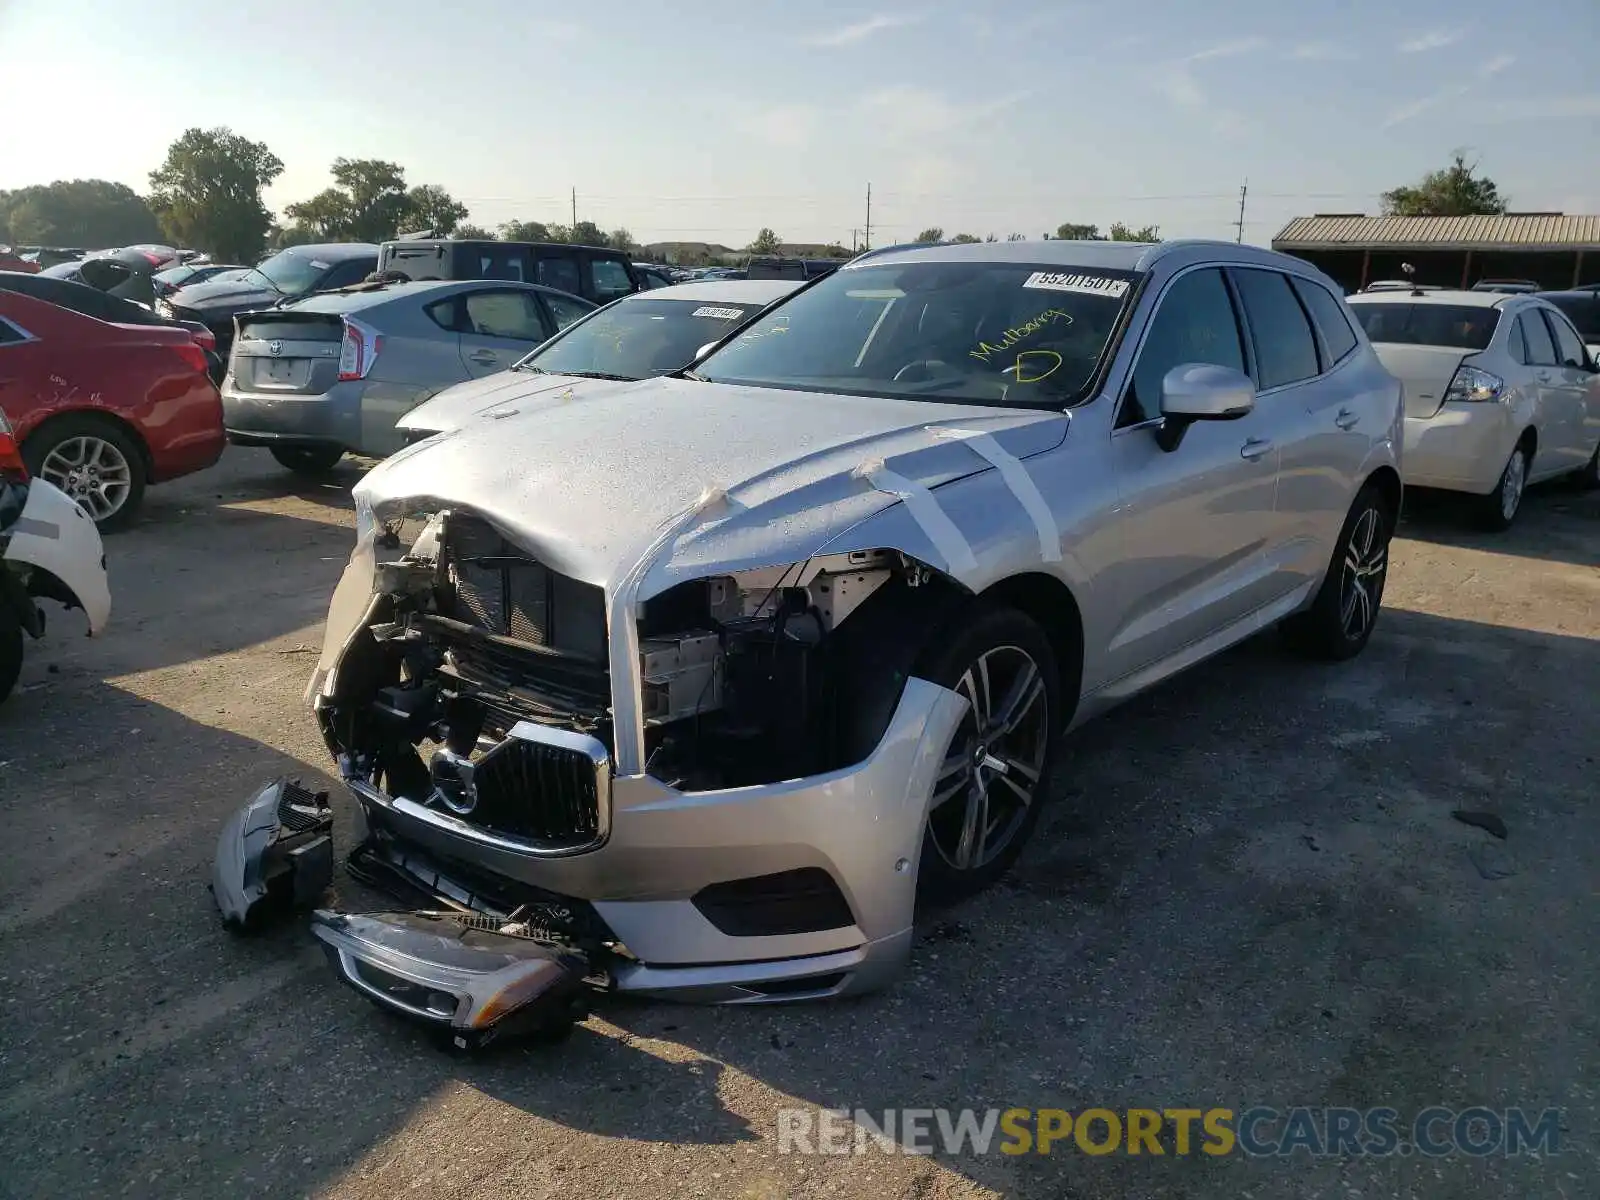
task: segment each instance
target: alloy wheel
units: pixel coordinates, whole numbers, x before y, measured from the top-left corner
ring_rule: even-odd
[[[1380,602],[1386,573],[1388,544],[1383,516],[1377,508],[1368,506],[1352,527],[1346,546],[1341,584],[1340,625],[1346,638],[1355,641],[1363,636],[1375,620]]]
[[[1511,454],[1501,480],[1500,497],[1501,515],[1508,523],[1517,513],[1526,483],[1526,461],[1524,452],[1520,447]]]
[[[126,504],[134,485],[132,468],[123,452],[113,442],[86,435],[67,438],[52,448],[41,465],[37,474],[71,497],[97,523],[115,515]]]
[[[954,688],[968,701],[969,710],[957,730],[936,781],[929,816],[929,837],[937,853],[956,871],[978,871],[1003,854],[1019,834],[1034,803],[1049,744],[1050,721],[1048,692],[1040,665],[1021,647],[1006,645],[987,650],[967,669]]]

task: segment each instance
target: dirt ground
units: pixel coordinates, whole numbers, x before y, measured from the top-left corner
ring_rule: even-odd
[[[478,1061],[450,1058],[336,983],[303,927],[244,942],[222,931],[206,888],[219,825],[255,785],[287,772],[338,792],[302,698],[328,597],[350,547],[352,465],[327,486],[295,483],[263,454],[233,450],[216,471],[151,492],[145,518],[108,542],[116,611],[104,639],[83,640],[76,614],[59,617],[0,716],[0,1188],[6,1197],[731,1197],[1374,1198],[1592,1198],[1599,1175],[1600,983],[1596,959],[1600,638],[1600,499],[1557,487],[1532,494],[1518,529],[1500,538],[1467,533],[1445,505],[1417,505],[1402,525],[1379,632],[1362,659],[1333,669],[1296,662],[1267,637],[1201,667],[1073,736],[1047,824],[1008,883],[929,928],[899,985],[861,1001],[779,1009],[609,1006],[559,1049],[511,1048]],[[1560,1155],[1513,1158],[1089,1157],[1062,1146],[1049,1156],[778,1155],[778,1108],[1391,1106],[1407,1114],[1433,1104],[1565,1109]],[[1505,842],[1451,819],[1452,809],[1492,810],[1510,829]]]

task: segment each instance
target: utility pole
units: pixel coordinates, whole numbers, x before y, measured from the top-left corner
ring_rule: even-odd
[[[575,229],[577,223],[576,194],[575,186],[571,192],[571,198],[572,228]]]
[[[866,192],[866,211],[865,226],[862,250],[870,250],[871,246],[870,238],[871,232],[871,186],[869,181]]]
[[[1237,233],[1236,242],[1242,244],[1242,237],[1245,214],[1245,209],[1248,184],[1247,178],[1240,190],[1239,213],[1236,225]]]

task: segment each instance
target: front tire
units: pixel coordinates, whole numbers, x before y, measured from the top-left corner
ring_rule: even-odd
[[[1359,654],[1370,639],[1380,610],[1395,519],[1384,493],[1370,482],[1358,495],[1341,530],[1333,558],[1311,608],[1286,620],[1283,630],[1294,647],[1309,656],[1327,661],[1345,661]]]
[[[970,709],[953,734],[935,784],[924,834],[918,880],[918,908],[936,907],[970,896],[992,885],[1014,864],[1036,827],[1049,785],[1056,727],[1063,713],[1058,665],[1048,638],[1033,620],[1012,608],[988,608],[936,644],[917,669],[919,675],[965,696]]]
[[[344,455],[344,448],[337,446],[275,446],[270,449],[270,453],[279,464],[298,474],[310,476],[325,475],[337,465]]]
[[[7,608],[0,606],[0,702],[4,701],[15,687],[20,674],[24,650],[23,631],[20,622],[14,613]]]
[[[1529,455],[1526,443],[1519,443],[1511,452],[1495,490],[1488,495],[1479,499],[1477,507],[1477,523],[1486,531],[1501,532],[1510,528],[1519,512],[1525,489],[1529,466]]]

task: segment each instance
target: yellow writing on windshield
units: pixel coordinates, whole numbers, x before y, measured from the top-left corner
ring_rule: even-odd
[[[1049,308],[1022,324],[1005,330],[997,343],[983,342],[969,352],[969,356],[988,364],[994,355],[1012,347],[1050,325],[1059,322],[1070,324],[1073,318],[1066,312],[1057,308]]]
[[[1056,351],[1045,349],[1019,351],[1014,368],[1016,383],[1037,383],[1048,377],[1061,367],[1063,360],[1062,355]]]

